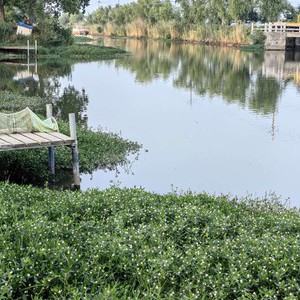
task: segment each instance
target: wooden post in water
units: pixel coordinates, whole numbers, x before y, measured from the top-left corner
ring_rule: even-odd
[[[28,71],[29,73],[29,69],[30,57],[30,47],[29,40],[27,40],[27,57]]]
[[[78,148],[77,137],[76,122],[75,115],[76,114],[72,113],[70,114],[69,115],[70,131],[70,135],[74,140],[74,144],[73,144],[71,149],[72,149],[73,166],[73,170],[74,186],[76,188],[80,188],[80,176],[79,167]]]
[[[37,58],[37,40],[35,40],[35,55]]]
[[[54,151],[54,147],[52,146],[50,147],[48,147],[49,167],[50,171],[52,175],[55,175],[55,162]],[[47,104],[46,107],[46,114],[47,118],[51,118],[53,115],[53,113],[52,104]]]

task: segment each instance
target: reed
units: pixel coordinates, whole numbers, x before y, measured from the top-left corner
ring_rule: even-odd
[[[234,26],[208,25],[201,25],[190,28],[183,28],[175,23],[174,21],[160,21],[155,24],[151,25],[139,18],[132,22],[124,25],[117,26],[116,24],[110,23],[106,24],[103,34],[110,36],[122,36],[138,38],[164,39],[181,40],[192,42],[199,42],[209,44],[221,44],[225,45],[232,44],[246,44],[250,42],[250,30],[242,24]]]

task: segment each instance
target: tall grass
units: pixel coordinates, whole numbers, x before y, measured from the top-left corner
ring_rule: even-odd
[[[103,32],[104,35],[113,36],[123,36],[139,38],[143,37],[147,38],[162,39],[177,39],[194,42],[201,42],[211,44],[242,44],[249,43],[250,39],[250,30],[242,24],[234,26],[208,25],[202,25],[188,29],[184,29],[179,26],[173,21],[161,21],[156,24],[152,25],[147,24],[143,19],[137,19],[130,23],[119,26],[110,22],[104,27]]]

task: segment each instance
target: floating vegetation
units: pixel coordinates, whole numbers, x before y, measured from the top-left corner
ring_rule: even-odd
[[[1,259],[0,269],[2,281],[0,288],[0,298],[7,299],[25,298],[30,299],[294,299],[300,298],[300,212],[264,202],[241,202],[224,197],[214,197],[206,195],[181,194],[158,195],[138,189],[120,189],[113,187],[105,191],[91,190],[86,192],[56,191],[0,183],[0,223],[1,237],[0,241]]]
[[[70,46],[50,47],[40,47],[38,54],[41,57],[53,57],[51,56],[61,57],[67,59],[93,60],[98,59],[96,60],[103,59],[110,59],[117,58],[124,55],[128,53],[123,50],[115,48],[96,45],[90,45],[86,44],[78,45],[80,44],[75,44]]]
[[[42,98],[38,96],[28,97],[15,92],[4,91],[0,91],[0,111],[14,112],[23,109],[28,106],[29,107],[36,112],[40,113],[44,112],[46,104],[51,102],[45,98]]]

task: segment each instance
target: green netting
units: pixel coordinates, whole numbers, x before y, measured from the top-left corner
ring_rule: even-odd
[[[45,120],[41,120],[35,113],[33,113],[28,107],[23,110],[19,112],[8,114],[0,113],[0,133],[17,133],[40,132],[47,132],[58,131],[58,125],[56,121],[53,117]]]

